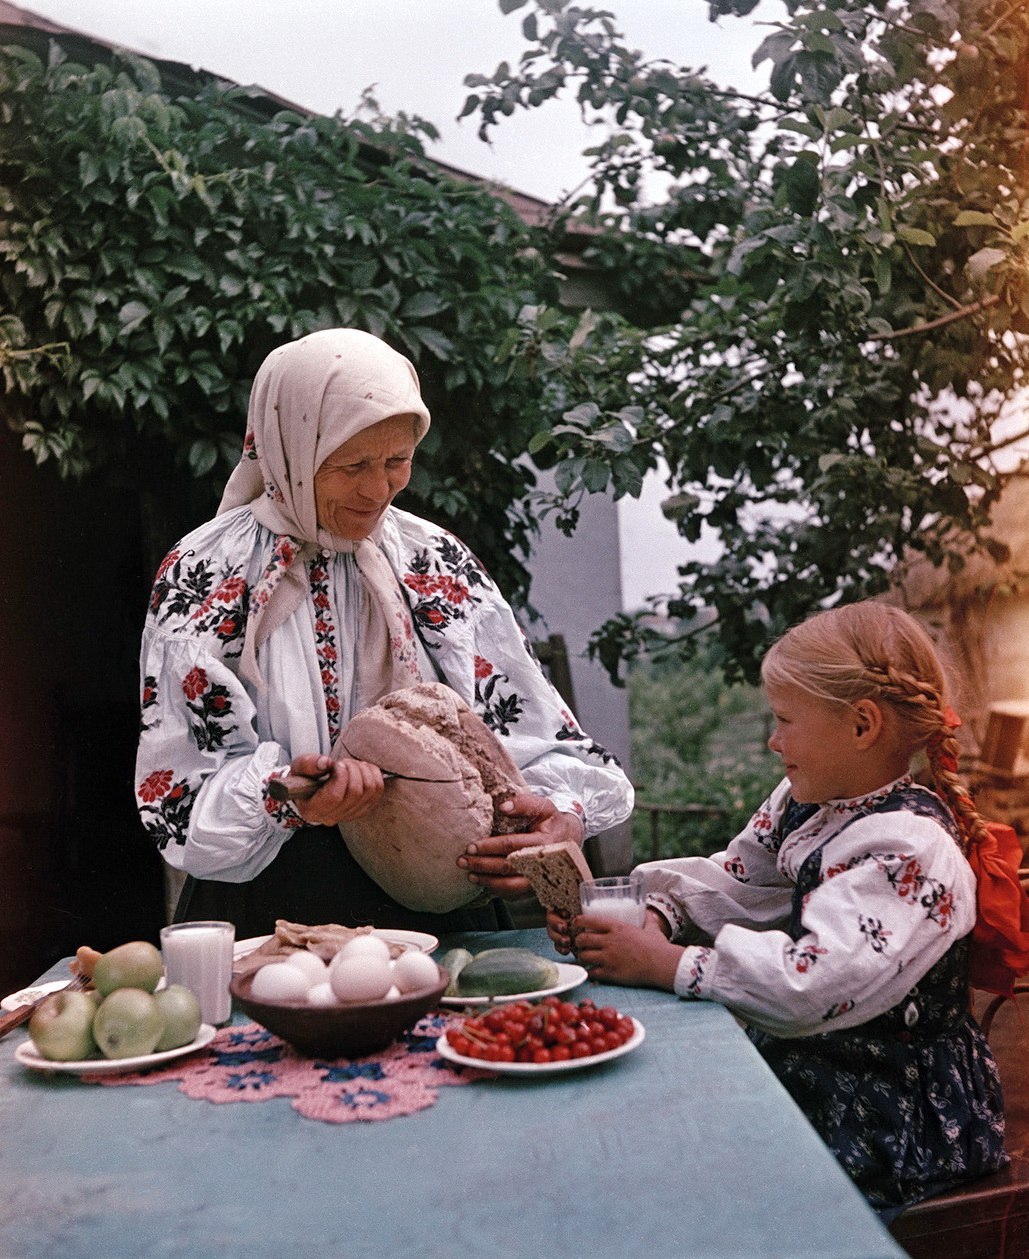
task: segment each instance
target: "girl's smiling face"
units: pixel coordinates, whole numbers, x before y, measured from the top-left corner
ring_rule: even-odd
[[[768,742],[769,748],[782,759],[785,773],[791,784],[793,798],[799,803],[822,803],[829,800],[851,798],[865,793],[864,776],[857,766],[855,738],[860,718],[850,705],[819,699],[795,685],[766,685],[766,693],[776,726]]]

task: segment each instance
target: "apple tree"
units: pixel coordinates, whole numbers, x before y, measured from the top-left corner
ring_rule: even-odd
[[[614,13],[558,0],[499,0],[502,10],[520,13],[526,48],[517,64],[470,76],[463,116],[476,117],[484,139],[515,110],[541,108],[560,96],[573,99],[600,137],[588,152],[592,183],[562,211],[597,232],[591,254],[613,274],[639,370],[615,383],[600,351],[583,372],[589,384],[531,447],[557,461],[558,495],[548,506],[571,529],[582,494],[606,487],[625,494],[642,471],[662,468],[667,478],[666,511],[685,543],[679,588],[652,601],[682,627],[662,648],[687,654],[713,614],[729,671],[750,676],[768,639],[816,607],[883,591],[913,554],[958,570],[974,548],[1004,558],[1005,544],[990,536],[990,511],[1013,464],[1009,453],[1026,434],[1024,396],[1029,324],[1029,129],[1026,117],[1029,9],[1013,0],[789,0],[755,33],[754,65],[767,71],[767,88],[753,95],[715,85],[697,69],[647,59],[624,43]],[[654,638],[639,615],[610,621],[591,643],[613,674]],[[710,18],[730,25],[753,11],[757,0],[712,0]],[[705,539],[710,559],[686,546]],[[589,336],[575,351],[589,361]]]

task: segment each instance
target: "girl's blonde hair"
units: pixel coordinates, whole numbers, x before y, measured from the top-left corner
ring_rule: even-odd
[[[767,685],[797,687],[822,700],[850,705],[867,698],[892,709],[912,755],[924,749],[935,789],[952,811],[966,847],[985,837],[986,828],[957,772],[959,748],[953,730],[959,723],[948,704],[946,673],[930,637],[914,619],[900,608],[872,601],[864,601],[819,613],[791,629],[770,648],[762,663],[762,681]]]

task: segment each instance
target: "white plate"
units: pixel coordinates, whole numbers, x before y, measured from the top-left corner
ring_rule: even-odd
[[[25,1067],[44,1072],[59,1072],[77,1074],[115,1074],[142,1070],[162,1064],[205,1047],[214,1038],[217,1029],[213,1025],[201,1024],[197,1037],[189,1044],[173,1049],[141,1056],[115,1059],[100,1058],[74,1061],[55,1061],[47,1059],[39,1054],[31,1040],[25,1040],[15,1049],[15,1057]]]
[[[10,994],[0,1001],[0,1009],[11,1012],[30,1004],[48,994],[68,986],[68,980],[56,980],[47,983],[26,988]]]
[[[633,1018],[634,1032],[628,1041],[615,1049],[587,1057],[548,1063],[492,1062],[459,1054],[451,1048],[445,1034],[436,1041],[436,1049],[444,1059],[454,1064],[502,1074],[519,1075],[527,1074],[534,1075],[564,1072],[594,1066],[620,1057],[636,1049],[645,1039],[645,1029],[639,1021]]]
[[[438,938],[428,933],[408,930],[384,928],[386,929],[375,929],[372,934],[380,936],[389,943],[403,945],[421,952],[431,953],[438,948],[439,944]]]
[[[382,938],[388,942],[427,953],[433,952],[439,945],[439,938],[427,933],[398,929],[373,929],[372,934]],[[234,960],[240,960],[272,938],[271,934],[237,941],[234,946]]]
[[[458,1007],[475,1006],[498,1005],[521,1000],[535,1000],[551,995],[560,994],[577,986],[588,978],[588,972],[581,965],[557,962],[558,982],[554,985],[543,989],[524,993],[494,996],[444,996],[441,1000],[441,1005]]]

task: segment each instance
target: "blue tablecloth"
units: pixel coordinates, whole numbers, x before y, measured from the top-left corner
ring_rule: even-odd
[[[903,1255],[724,1008],[647,990],[599,987],[577,989],[570,997],[598,996],[644,1023],[647,1039],[637,1050],[607,1065],[543,1078],[502,1078],[443,1089],[436,1104],[414,1114],[373,1123],[327,1124],[300,1117],[285,1098],[257,1104],[214,1105],[185,1097],[173,1083],[114,1088],[28,1071],[13,1059],[21,1029],[0,1042],[0,1259],[276,1259],[299,1254],[318,1259],[541,1259],[666,1259],[896,1259]],[[550,955],[545,932],[455,937],[443,944],[521,944]],[[44,978],[67,974],[61,965]]]

